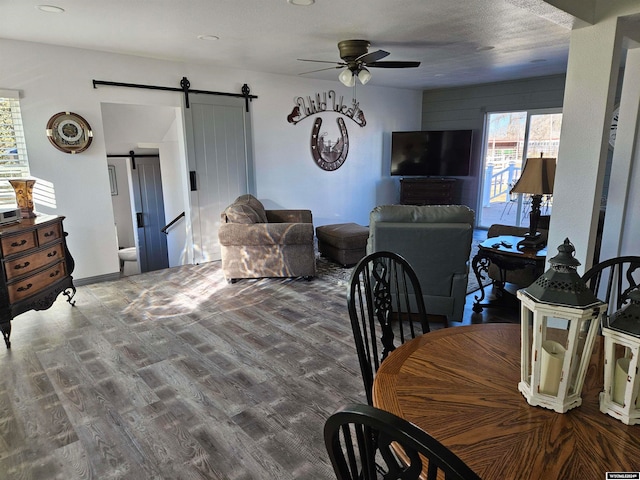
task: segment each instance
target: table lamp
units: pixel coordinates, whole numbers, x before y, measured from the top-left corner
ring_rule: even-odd
[[[540,158],[536,157],[528,158],[525,164],[520,177],[509,193],[515,193],[532,194],[529,231],[525,234],[524,239],[517,244],[519,249],[530,249],[539,250],[546,244],[537,230],[540,217],[540,207],[543,195],[548,195],[553,193],[554,181],[556,166],[556,158],[544,158],[541,153]]]

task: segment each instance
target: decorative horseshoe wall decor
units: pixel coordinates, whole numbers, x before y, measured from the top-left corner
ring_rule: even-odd
[[[337,123],[339,128],[340,134],[339,138],[334,142],[328,139],[326,132],[320,133],[322,122],[322,118],[317,118],[314,122],[311,138],[311,149],[314,160],[319,167],[327,171],[332,171],[338,169],[345,161],[348,153],[349,145],[349,141],[348,134],[344,120],[341,118],[337,118]]]
[[[322,169],[328,171],[334,171],[344,164],[349,150],[349,142],[347,129],[343,117],[349,118],[361,127],[367,125],[364,113],[355,99],[352,100],[351,107],[345,104],[342,96],[338,97],[334,90],[321,94],[316,92],[315,97],[297,97],[293,100],[295,105],[287,118],[288,123],[295,125],[306,118],[317,114],[334,113],[341,116],[336,119],[339,129],[339,137],[335,142],[328,139],[326,132],[320,132],[322,118],[316,118],[312,129],[311,140],[311,148],[314,161]]]

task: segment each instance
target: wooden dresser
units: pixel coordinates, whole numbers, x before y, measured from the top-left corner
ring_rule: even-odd
[[[449,178],[402,178],[400,181],[400,203],[404,205],[448,205],[454,203],[454,187],[456,180]]]
[[[76,303],[72,299],[76,291],[71,277],[74,267],[74,262],[67,248],[62,222],[65,217],[48,215],[40,215],[34,218],[23,219],[20,223],[0,226],[0,262],[2,266],[2,274],[0,280],[0,326],[7,348],[10,348],[11,320],[18,315],[30,310],[44,310],[49,308],[62,292],[72,306]]]

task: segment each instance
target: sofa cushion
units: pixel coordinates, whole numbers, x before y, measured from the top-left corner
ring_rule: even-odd
[[[384,205],[375,207],[370,214],[370,224],[377,222],[399,222],[422,223],[468,223],[473,225],[475,212],[465,205],[434,205],[426,206],[404,205]]]
[[[314,233],[313,224],[309,223],[260,223],[249,226],[242,226],[229,223],[220,226],[218,233],[219,241],[220,245],[229,246],[255,246],[278,245],[309,245],[313,246]]]

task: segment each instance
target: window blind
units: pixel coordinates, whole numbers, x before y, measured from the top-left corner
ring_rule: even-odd
[[[13,189],[7,180],[11,178],[21,178],[30,176],[23,125],[21,115],[18,92],[0,90],[0,207],[15,206],[15,195]]]

